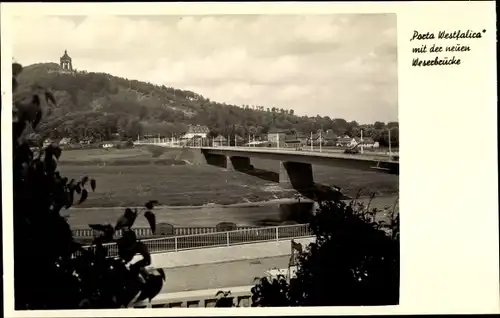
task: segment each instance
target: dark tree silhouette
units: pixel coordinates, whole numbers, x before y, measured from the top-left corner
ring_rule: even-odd
[[[90,248],[85,248],[74,241],[70,227],[66,220],[60,213],[64,209],[70,209],[76,199],[79,204],[86,200],[90,192],[95,190],[97,181],[86,176],[79,180],[69,180],[57,171],[57,162],[62,153],[61,149],[52,145],[34,152],[24,138],[28,129],[36,130],[41,120],[45,101],[47,108],[56,102],[51,93],[38,86],[29,98],[13,102],[13,173],[14,233],[14,293],[16,310],[32,309],[118,308],[127,306],[137,300],[152,299],[161,289],[165,276],[162,270],[144,270],[143,266],[150,264],[150,257],[147,247],[128,232],[124,231],[124,238],[119,239],[119,257],[108,257],[108,251],[104,244],[115,240],[115,229],[110,225],[89,224],[90,227],[101,232]],[[17,78],[24,68],[16,62],[13,66],[13,94],[18,86]],[[142,263],[130,265],[130,270],[127,262],[136,252],[144,256]],[[148,210],[145,215],[153,230],[156,227],[154,213]],[[134,222],[127,222],[128,229]]]
[[[394,305],[399,303],[399,215],[392,210],[388,214],[386,220],[374,218],[378,211],[355,201],[347,203],[341,201],[321,202],[318,213],[313,219],[310,226],[316,236],[316,241],[300,254],[295,278],[288,279],[282,275],[275,279],[261,278],[252,291],[252,306],[323,306]]]

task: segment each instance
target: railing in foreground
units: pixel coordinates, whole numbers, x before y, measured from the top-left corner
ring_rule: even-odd
[[[231,231],[191,235],[188,235],[141,240],[148,248],[151,253],[175,252],[178,251],[203,248],[229,246],[269,241],[277,241],[294,238],[313,236],[308,224],[292,225],[256,228],[244,229]],[[107,247],[109,256],[118,256],[118,249],[116,243],[109,243],[104,245]],[[87,249],[92,247],[86,246]]]
[[[214,226],[212,227],[173,227],[172,234],[176,236],[185,235],[192,235],[212,233],[217,232],[217,228]],[[96,236],[99,232],[92,229],[81,228],[72,229],[73,236],[76,238],[92,238]],[[142,238],[151,238],[155,236],[152,232],[151,228],[147,227],[136,227],[131,229],[136,233],[137,237]],[[236,230],[255,228],[247,226],[245,227],[236,227]],[[121,230],[118,230],[116,234],[121,237]]]

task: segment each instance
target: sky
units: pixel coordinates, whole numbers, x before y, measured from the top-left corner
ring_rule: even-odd
[[[365,123],[398,121],[396,14],[337,14],[333,15],[218,15],[210,16],[60,16],[16,17],[13,21],[13,58],[23,65],[44,62],[58,62],[65,49],[72,58],[74,68],[91,72],[103,72],[122,77],[193,91],[215,101],[239,105],[246,104],[291,109],[298,115],[327,116]]]

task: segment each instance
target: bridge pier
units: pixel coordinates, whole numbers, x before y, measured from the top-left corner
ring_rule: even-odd
[[[243,171],[251,170],[251,166],[250,159],[249,157],[235,156],[226,156],[226,167],[228,170]]]
[[[312,165],[307,163],[292,162],[280,161],[279,177],[279,181],[280,185],[286,188],[291,188],[299,190],[311,190],[314,186],[314,180],[313,176]]]
[[[204,154],[203,152],[207,164],[223,168],[227,168],[227,156],[224,155],[212,154],[204,152]]]
[[[223,168],[234,171],[244,171],[251,170],[252,168],[249,157],[237,156],[232,156],[220,155],[216,154],[204,153],[204,156],[207,164]]]

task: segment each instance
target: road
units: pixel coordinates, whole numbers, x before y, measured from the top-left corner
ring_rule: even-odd
[[[167,277],[166,282],[160,293],[168,293],[186,291],[210,289],[215,289],[219,288],[227,290],[231,287],[254,285],[254,277],[260,277],[264,276],[266,271],[273,268],[288,268],[289,256],[276,257],[248,260],[210,264],[164,269]]]

